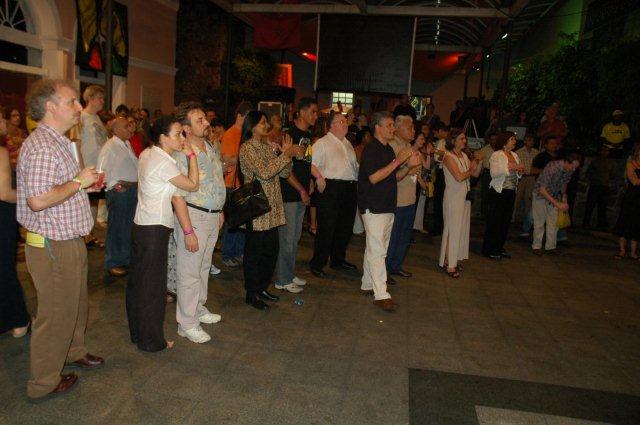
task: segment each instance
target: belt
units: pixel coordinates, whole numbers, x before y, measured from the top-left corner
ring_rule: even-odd
[[[326,181],[331,182],[338,183],[351,184],[355,184],[358,182],[354,180],[332,179],[326,179]]]
[[[119,184],[123,187],[128,188],[138,187],[138,182],[119,181],[116,183]]]
[[[209,209],[192,204],[187,202],[186,204],[190,207],[204,212],[211,213],[219,213],[223,211],[220,209]]]

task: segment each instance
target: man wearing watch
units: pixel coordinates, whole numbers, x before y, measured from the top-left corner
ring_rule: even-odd
[[[84,338],[88,314],[87,274],[88,268],[87,253],[83,237],[89,233],[93,225],[87,192],[101,190],[96,184],[98,175],[93,167],[80,170],[70,151],[71,141],[64,134],[79,121],[82,108],[74,88],[66,81],[43,79],[33,84],[27,98],[29,115],[40,124],[26,139],[21,149],[17,169],[17,220],[27,229],[26,262],[38,295],[38,312],[33,322],[30,349],[30,379],[27,385],[27,396],[35,399],[62,393],[74,386],[79,378],[73,373],[61,375],[64,365],[90,369],[102,366],[104,359],[88,354]]]
[[[177,290],[176,319],[178,323],[178,334],[195,343],[203,343],[210,340],[210,335],[202,329],[201,323],[210,324],[219,322],[222,316],[210,312],[204,305],[207,301],[208,289],[208,281],[214,248],[224,221],[223,208],[226,197],[226,191],[220,152],[206,139],[211,128],[199,103],[185,102],[178,106],[176,116],[182,123],[186,139],[191,145],[197,158],[200,180],[199,189],[194,192],[177,190],[172,199],[175,215],[174,237],[176,242],[176,276]],[[188,160],[184,153],[174,152],[173,156],[181,172],[186,173],[188,169]]]
[[[106,199],[109,212],[109,220],[105,248],[105,269],[111,276],[120,277],[127,275],[130,260],[132,226],[137,203],[137,164],[138,160],[128,140],[132,137],[132,132],[125,117],[116,117],[111,126],[113,135],[101,149],[97,162],[106,179]]]

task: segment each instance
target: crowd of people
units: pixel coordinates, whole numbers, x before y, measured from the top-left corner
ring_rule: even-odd
[[[33,400],[67,391],[78,381],[75,373],[61,374],[64,365],[94,370],[105,360],[89,353],[84,340],[88,311],[87,274],[87,247],[103,246],[91,232],[101,216],[107,220],[104,267],[106,275],[119,279],[127,275],[126,308],[131,342],[143,351],[158,352],[174,346],[164,333],[166,301],[176,301],[177,335],[199,344],[212,339],[202,325],[221,322],[221,315],[206,308],[210,276],[222,272],[211,262],[218,239],[222,239],[222,262],[227,269],[242,267],[246,304],[264,311],[281,298],[271,288],[292,293],[302,292],[307,282],[296,270],[297,250],[306,218],[309,233],[315,238],[308,271],[320,281],[329,276],[325,268],[361,275],[361,293],[372,296],[374,305],[389,313],[399,308],[388,288],[413,275],[403,266],[415,231],[442,235],[438,265],[451,279],[459,278],[468,257],[472,204],[479,184],[481,206],[486,222],[481,254],[494,261],[512,257],[505,246],[510,225],[517,216],[522,217],[522,235],[532,235],[532,254],[556,254],[556,245],[564,230],[558,228],[559,216],[571,210],[571,184],[583,158],[561,147],[567,132],[554,104],[548,110],[536,134],[527,133],[521,148],[514,132],[499,130],[487,133],[485,147],[471,152],[463,129],[464,105],[457,105],[449,126],[441,121],[431,104],[420,121],[405,96],[393,112],[363,114],[360,106],[319,116],[317,100],[302,97],[284,123],[281,117],[269,117],[247,101],[237,105],[231,126],[226,130],[213,111],[195,102],[181,102],[169,116],[120,106],[113,113],[104,109],[104,90],[90,85],[82,92],[83,108],[75,88],[65,81],[43,79],[33,84],[27,97],[30,134],[22,126],[20,110],[10,109],[8,119],[0,119],[0,215],[2,289],[0,299],[0,330],[21,338],[31,329],[31,375],[26,392]],[[614,231],[620,238],[619,259],[628,255],[637,259],[640,204],[640,148],[636,145],[630,158],[624,162],[627,187]],[[608,161],[613,139],[621,142],[627,138],[616,110],[614,122],[603,133],[603,147],[599,158],[591,162],[587,171],[590,185],[585,220],[587,226],[596,204],[601,226],[607,184],[615,177],[615,164]],[[226,224],[225,209],[235,191],[257,181],[269,208],[237,225]],[[25,258],[38,296],[38,314],[30,319],[17,275],[15,259],[18,223],[25,229]],[[363,234],[366,242],[362,267],[350,262],[347,249],[353,234]],[[431,202],[434,215],[430,230],[425,216]]]

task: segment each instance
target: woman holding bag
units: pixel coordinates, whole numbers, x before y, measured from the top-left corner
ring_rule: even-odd
[[[483,243],[482,254],[491,259],[511,258],[504,248],[512,215],[518,181],[524,171],[524,165],[520,164],[518,156],[513,150],[516,144],[516,137],[514,132],[506,131],[498,134],[496,139],[495,150],[490,158],[490,170],[491,180],[489,185],[488,202],[488,210]]]
[[[270,307],[263,301],[277,302],[279,297],[268,292],[268,287],[275,269],[279,248],[278,227],[286,223],[279,179],[286,178],[291,171],[291,158],[303,155],[303,147],[292,144],[290,136],[285,135],[281,148],[269,142],[267,118],[262,111],[251,111],[245,117],[242,129],[239,157],[240,168],[245,183],[256,180],[260,182],[270,206],[270,211],[251,220],[247,226],[243,266],[246,294],[246,303],[259,310],[266,310]],[[280,151],[281,155],[277,156],[276,151]]]

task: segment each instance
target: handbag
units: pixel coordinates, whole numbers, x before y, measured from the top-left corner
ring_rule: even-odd
[[[224,210],[226,223],[231,228],[235,228],[248,223],[255,218],[263,215],[271,211],[271,206],[259,180],[255,180],[243,184],[238,188],[227,194]],[[237,164],[233,182],[233,187],[235,187],[237,177],[240,169]]]
[[[557,218],[557,228],[558,230],[567,228],[571,226],[571,219],[569,213],[566,211],[558,211]]]

